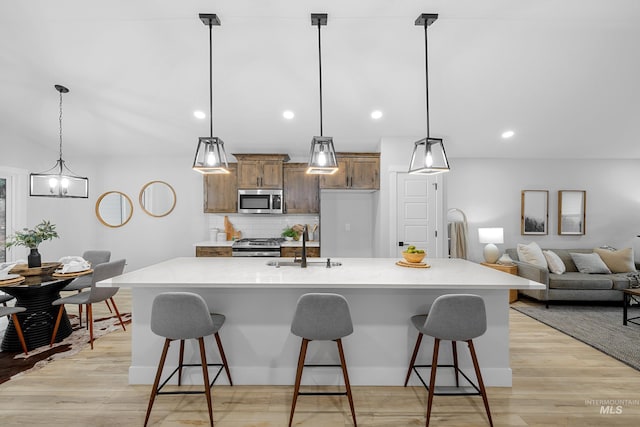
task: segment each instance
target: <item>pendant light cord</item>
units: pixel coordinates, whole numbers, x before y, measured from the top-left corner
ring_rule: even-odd
[[[209,103],[210,117],[210,137],[213,137],[213,84],[212,51],[213,50],[212,43],[212,24],[210,20],[209,25],[209,46],[210,60],[209,77],[210,89],[209,93],[210,97]]]
[[[425,40],[425,85],[425,89],[426,97],[425,95],[426,103],[426,113],[427,135],[427,140],[430,136],[430,132],[429,109],[429,91],[428,68],[428,43],[427,30],[428,24],[426,19],[424,24]]]
[[[323,109],[322,86],[322,68],[321,45],[321,27],[320,20],[318,20],[318,41],[319,63],[319,86],[320,94],[319,92],[320,114],[320,136],[323,136]]]
[[[62,107],[62,91],[60,91],[59,96],[59,153],[60,167],[62,170],[62,140],[63,142],[62,129],[63,110]]]

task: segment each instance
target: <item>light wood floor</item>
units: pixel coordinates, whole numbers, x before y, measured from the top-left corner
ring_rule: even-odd
[[[511,309],[511,362],[513,370],[513,387],[487,389],[495,426],[636,426],[640,419],[640,373],[586,345],[572,339]],[[148,400],[149,386],[131,386],[127,384],[127,374],[130,358],[130,333],[119,330],[99,339],[92,352],[88,347],[75,356],[48,364],[44,368],[24,375],[0,385],[0,426],[142,426]],[[287,425],[292,387],[214,386],[214,423],[218,427],[278,427]],[[420,387],[354,387],[353,391],[359,426],[363,427],[410,426],[424,426],[425,390]],[[191,426],[208,425],[204,395],[189,396],[159,396],[151,415],[150,426]],[[293,424],[307,427],[352,426],[345,397],[321,397],[303,396],[299,400]],[[431,426],[479,426],[488,425],[481,399],[477,397],[441,397],[435,396]],[[116,299],[122,311],[130,311],[130,297],[122,288]],[[601,415],[601,400],[624,401],[612,403],[613,414]],[[106,309],[102,303],[95,307],[96,315]]]

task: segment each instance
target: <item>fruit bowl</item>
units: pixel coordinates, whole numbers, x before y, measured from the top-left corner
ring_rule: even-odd
[[[419,263],[423,260],[426,255],[426,253],[425,252],[419,253],[411,253],[404,251],[406,252],[402,252],[402,255],[405,260],[410,263]]]

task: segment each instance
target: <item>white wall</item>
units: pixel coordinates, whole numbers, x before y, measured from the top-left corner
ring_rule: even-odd
[[[466,213],[469,227],[469,246],[470,260],[483,261],[482,252],[483,244],[478,243],[477,228],[482,227],[504,227],[504,245],[498,245],[501,252],[520,243],[535,241],[543,248],[589,248],[607,244],[618,248],[634,246],[637,259],[640,251],[640,239],[634,237],[640,233],[640,160],[632,160],[497,159],[451,159],[451,170],[445,178],[449,208],[460,208]],[[561,236],[557,234],[557,221],[558,211],[557,194],[558,190],[586,190],[586,234],[582,236]],[[521,190],[549,190],[549,235],[530,235],[524,236],[520,234]]]

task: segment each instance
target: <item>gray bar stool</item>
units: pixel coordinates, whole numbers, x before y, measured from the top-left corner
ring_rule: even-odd
[[[225,321],[225,316],[221,314],[210,313],[205,300],[198,294],[186,292],[168,292],[157,295],[153,302],[151,316],[151,330],[156,334],[166,338],[151,393],[144,425],[147,425],[152,407],[156,396],[162,394],[206,394],[210,424],[213,427],[213,415],[211,395],[211,389],[224,367],[230,384],[233,385],[223,347],[218,332]],[[181,385],[182,367],[202,366],[204,381],[204,391],[160,391],[174,375],[178,371],[178,385]],[[159,384],[170,343],[175,340],[180,340],[180,350],[178,366],[160,386]],[[197,339],[199,344],[201,364],[185,364],[183,360],[185,339]],[[214,335],[219,351],[222,363],[212,364],[207,364],[204,337]],[[209,382],[208,366],[215,366],[220,367],[213,380]]]
[[[442,295],[435,299],[427,315],[418,315],[411,318],[413,324],[419,332],[405,381],[404,386],[407,386],[412,370],[416,372],[420,380],[428,391],[426,426],[429,426],[433,398],[434,394],[443,395],[481,395],[483,400],[490,425],[493,426],[488,400],[472,339],[484,334],[487,328],[486,311],[484,301],[480,296],[467,294],[455,294],[453,295]],[[436,372],[438,367],[454,368],[456,381],[456,387],[459,387],[459,373],[469,382],[476,392],[442,393],[435,393]],[[465,341],[468,345],[477,379],[478,385],[474,384],[458,367],[456,341]],[[415,361],[419,350],[422,338],[424,334],[435,337],[432,361],[432,365],[416,365]],[[440,340],[448,340],[452,342],[453,359],[454,365],[437,365]],[[429,385],[427,385],[416,368],[431,367],[431,372]]]
[[[298,361],[294,392],[290,414],[289,427],[291,427],[298,395],[347,395],[354,424],[357,427],[356,418],[343,348],[341,338],[349,335],[354,331],[347,301],[342,295],[326,293],[310,293],[301,296],[298,301],[291,328],[293,334],[302,338],[302,342]],[[324,367],[341,366],[345,384],[346,392],[299,392],[302,373],[304,367]],[[340,365],[304,365],[308,343],[313,340],[324,341],[336,341],[341,363]]]
[[[25,354],[28,355],[28,351],[25,340],[18,318],[16,314],[26,311],[26,308],[22,307],[12,307],[0,306],[0,317],[4,316],[8,316],[12,320],[17,334],[22,348]]]

